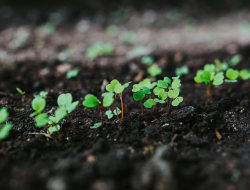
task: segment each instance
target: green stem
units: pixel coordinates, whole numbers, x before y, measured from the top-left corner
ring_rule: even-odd
[[[68,111],[66,111],[66,114],[68,119],[70,123],[72,128],[73,134],[75,134],[75,130],[71,120],[69,117]]]
[[[122,92],[120,95],[121,102],[122,112],[122,121],[123,119],[123,114],[124,112],[123,105]],[[118,112],[117,113],[118,115]]]
[[[117,94],[115,92],[115,101],[114,99],[115,103],[115,107],[117,115],[117,119],[119,119],[117,106],[116,103],[116,96]]]

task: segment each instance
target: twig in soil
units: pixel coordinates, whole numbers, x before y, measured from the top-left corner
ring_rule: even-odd
[[[29,133],[27,134],[36,135],[43,135],[49,138],[53,139],[49,134],[45,133]]]
[[[220,140],[222,137],[218,130],[215,130],[216,137]]]

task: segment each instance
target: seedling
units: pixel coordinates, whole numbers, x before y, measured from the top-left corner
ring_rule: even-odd
[[[136,41],[137,35],[135,32],[131,31],[127,32],[122,35],[121,36],[121,41],[128,42],[126,43],[132,44]]]
[[[239,55],[235,55],[231,58],[230,63],[230,65],[233,66],[235,66],[239,64],[241,60],[241,56]]]
[[[37,98],[45,98],[48,94],[49,93],[45,91],[42,91],[39,93],[40,94],[35,97]]]
[[[148,99],[148,100],[144,102],[144,106],[147,108],[150,108],[150,114],[152,114],[152,105],[153,107],[156,103],[156,101],[152,99]]]
[[[117,115],[121,114],[121,110],[118,108],[114,109],[113,111],[109,110],[104,113],[108,116],[108,120],[109,119],[113,118],[114,115]],[[116,113],[118,112],[118,114]],[[117,112],[116,111],[117,109]]]
[[[107,35],[113,37],[117,36],[119,31],[118,27],[115,25],[111,25],[107,27],[106,32]]]
[[[206,85],[207,87],[207,93],[206,104],[204,105],[208,105],[208,102],[210,102],[212,97],[212,91],[214,86],[218,86],[222,84],[223,84],[224,76],[223,72],[219,72],[215,74],[215,65],[213,64],[207,64],[204,66],[204,70],[198,70],[196,76],[194,77],[194,81],[198,83],[202,83],[203,81]]]
[[[41,113],[45,107],[46,105],[46,101],[45,99],[40,97],[41,96],[36,96],[32,101],[32,107],[35,111],[34,113],[30,114],[30,117],[34,117],[33,116],[41,114]]]
[[[7,112],[7,108],[3,107],[5,108],[0,109],[0,138],[2,146],[2,151],[3,155],[6,155],[6,151],[4,146],[3,139],[4,139],[8,136],[9,132],[13,127],[14,126],[10,123],[6,123],[5,125],[2,125],[7,119],[9,115],[8,110]]]
[[[66,78],[69,79],[75,77],[77,77],[79,70],[80,69],[74,68],[76,69],[68,70],[66,74]]]
[[[141,59],[141,63],[145,64],[146,65],[151,65],[154,61],[153,57],[149,56],[143,56]]]
[[[189,68],[188,67],[184,65],[185,66],[179,67],[181,68],[176,68],[175,73],[176,76],[180,76],[181,77],[183,75],[188,75],[189,73]]]
[[[161,74],[162,73],[162,69],[156,64],[154,64],[148,68],[147,71],[152,77],[155,77]]]
[[[131,82],[129,82],[123,85],[120,84],[118,80],[115,79],[111,81],[111,83],[106,86],[106,90],[113,93],[114,91],[115,95],[115,99],[116,99],[116,96],[119,95],[120,95],[121,104],[122,110],[122,121],[123,119],[124,112],[123,108],[123,104],[122,93],[124,90],[124,89],[128,87]],[[118,111],[116,104],[116,100],[115,103],[115,107],[117,113]],[[117,119],[119,119],[118,114],[115,115],[117,115]]]
[[[239,76],[243,79],[241,80],[246,80],[250,79],[250,71],[246,69],[244,69],[240,71]]]
[[[100,121],[99,123],[95,123],[94,126],[90,126],[90,129],[93,129],[98,128],[103,125],[102,124]]]
[[[69,93],[65,94],[63,94],[59,95],[58,99],[57,100],[58,105],[60,108],[64,108],[66,112],[66,115],[70,123],[74,134],[75,134],[75,130],[71,120],[69,116],[69,112],[70,113],[74,110],[75,110],[77,106],[79,103],[79,101],[76,101],[72,103],[73,98],[71,94]]]
[[[114,51],[114,47],[110,44],[100,43],[95,43],[95,44],[88,48],[86,52],[86,55],[88,59],[93,60],[97,58],[98,56],[105,55],[111,55],[113,52]]]
[[[104,93],[102,94],[103,98],[103,102],[101,103],[95,96],[91,94],[87,94],[85,97],[85,99],[82,104],[84,104],[82,105],[88,108],[94,108],[99,105],[101,104],[102,119],[101,126],[103,126],[103,117],[104,107],[108,107],[111,106],[114,101],[114,97],[113,99],[114,93],[112,92],[107,92],[109,93]],[[91,128],[99,128],[95,126],[93,127]]]
[[[25,94],[26,93],[19,88],[16,88],[17,91],[22,95],[23,95]]]
[[[233,83],[237,82],[237,78],[239,77],[239,72],[240,71],[229,68],[226,72],[226,77],[229,79],[225,79],[225,83],[226,82],[228,83],[228,87],[227,92],[229,92],[231,85],[231,83]]]
[[[228,68],[228,64],[226,62],[222,62],[222,64],[219,59],[216,59],[214,60],[215,64],[217,73],[218,72],[222,71],[226,71]]]

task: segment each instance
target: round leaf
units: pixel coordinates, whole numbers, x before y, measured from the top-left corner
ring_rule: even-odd
[[[239,74],[239,71],[229,68],[226,72],[227,79],[228,77],[230,80],[234,80],[238,78]]]
[[[147,108],[151,108],[152,106],[156,104],[156,102],[152,99],[148,99],[145,103],[144,101],[144,106]]]
[[[42,127],[48,124],[48,115],[44,113],[41,114],[35,117],[36,126],[38,127]]]
[[[121,112],[121,111],[118,107],[117,109],[117,111],[116,113],[116,109],[113,110],[114,116],[115,114],[116,116],[118,111],[118,115],[122,113]]]
[[[178,97],[179,94],[179,90],[175,89],[177,90],[171,90],[168,92],[168,96],[173,99],[177,97]]]
[[[98,100],[95,96],[91,94],[87,94],[85,97],[85,99],[82,104],[84,104],[82,105],[88,108],[93,108],[97,106],[98,104]]]
[[[114,89],[117,94],[119,94],[123,92],[124,90],[124,88],[119,82],[115,87]]]
[[[5,126],[4,124],[0,130],[0,140],[4,139],[8,136],[9,132],[13,127],[13,124],[9,123],[8,122]]]
[[[61,107],[66,107],[70,105],[71,105],[73,99],[71,94],[69,93],[65,93],[67,94],[63,94],[59,95],[58,99],[57,100],[58,106]]]
[[[113,105],[111,104],[115,101],[114,100],[113,96],[105,96],[103,99],[103,106],[105,107],[109,107],[111,105]]]
[[[52,133],[56,132],[60,130],[60,125],[54,125],[56,126],[49,127],[47,133],[49,132],[50,134],[54,134]]]
[[[66,116],[66,109],[64,108],[59,107],[55,112],[55,119],[56,117],[55,123],[57,123]]]
[[[46,104],[46,100],[42,98],[34,98],[32,101],[32,108],[38,113],[39,113],[45,108]]]
[[[4,108],[0,109],[0,124],[1,124],[7,120],[9,114],[8,113],[7,108],[3,107]]]
[[[115,79],[111,81],[111,83],[106,86],[106,90],[110,92],[115,92],[115,87],[119,82],[119,81]]]
[[[133,94],[133,97],[136,101],[141,100],[145,97],[145,93],[144,95],[143,91],[140,90],[139,92]]]
[[[95,123],[93,127],[92,125],[90,128],[91,129],[99,128],[102,124],[100,121],[99,123]]]

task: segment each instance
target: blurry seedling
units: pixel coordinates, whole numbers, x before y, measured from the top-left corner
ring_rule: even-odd
[[[241,56],[239,55],[234,55],[231,59],[229,63],[230,63],[231,66],[235,66],[239,64],[241,60]]]
[[[121,104],[122,110],[122,121],[123,119],[124,113],[123,104],[122,93],[124,90],[124,89],[128,87],[131,82],[125,83],[124,85],[120,85],[122,84],[117,80],[115,79],[111,81],[111,83],[106,86],[106,90],[113,93],[114,91],[115,95],[115,98],[113,99],[116,99],[116,96],[119,95],[120,95]],[[116,104],[116,100],[115,102],[115,106],[116,112],[118,112]],[[116,116],[117,114],[117,119],[119,119],[119,117],[117,113]]]
[[[162,73],[162,69],[156,64],[154,64],[148,68],[147,71],[151,76],[151,77],[155,77],[161,74]]]
[[[38,96],[41,96],[41,98],[45,98],[48,94],[48,92],[46,91],[41,91]]]
[[[91,61],[95,59],[99,56],[104,55],[111,55],[113,53],[114,49],[114,48],[111,44],[105,43],[107,44],[103,43],[96,43],[94,44],[86,50],[86,57],[91,60]]]
[[[237,70],[235,70],[231,68],[229,68],[226,72],[226,77],[229,79],[225,79],[225,82],[229,83],[228,84],[228,88],[227,90],[228,94],[231,86],[231,83],[236,83],[237,81],[238,76],[239,78],[239,71]]]
[[[136,33],[132,31],[128,31],[128,32],[122,34],[120,40],[130,44],[132,44],[136,41],[137,35]]]
[[[228,64],[226,62],[222,62],[222,64],[219,59],[215,59],[214,61],[215,63],[216,71],[218,72],[222,71],[226,71],[228,68]]]
[[[17,91],[22,95],[23,95],[25,94],[26,93],[19,88],[16,88]]]
[[[70,123],[74,134],[75,134],[75,130],[71,120],[69,116],[69,112],[70,113],[74,110],[75,110],[77,106],[79,103],[79,101],[76,101],[72,103],[73,98],[71,94],[69,93],[65,93],[67,94],[60,94],[57,100],[58,105],[60,108],[64,108],[66,112],[66,115]]]
[[[97,97],[91,94],[87,94],[85,97],[85,100],[82,102],[83,106],[87,107],[88,108],[94,108],[99,105],[101,105],[102,119],[101,125],[99,126],[99,125],[99,124],[95,126],[91,128],[96,128],[100,127],[101,126],[103,126],[103,119],[104,107],[108,107],[111,106],[114,101],[114,97],[113,99],[114,93],[110,92],[107,93],[104,93],[102,94],[103,98],[102,104],[97,98]],[[98,126],[98,127],[95,127],[97,126]]]
[[[207,87],[207,96],[205,105],[208,105],[209,102],[211,102],[212,95],[212,91],[214,86],[218,86],[222,84],[223,84],[224,76],[223,72],[220,72],[216,73],[215,70],[216,69],[214,64],[207,64],[204,66],[204,70],[198,70],[196,76],[194,77],[194,81],[198,83],[205,83]]]
[[[118,27],[115,25],[111,25],[107,27],[106,32],[107,35],[113,37],[117,36],[119,31]]]
[[[109,110],[104,113],[108,116],[108,120],[109,119],[113,118],[114,115],[117,115],[121,114],[121,110],[118,108],[114,109],[113,111]],[[117,109],[118,114],[116,112]]]
[[[74,68],[76,69],[68,70],[66,74],[66,78],[69,79],[75,77],[77,77],[79,70],[80,69]]]
[[[189,73],[189,68],[188,67],[184,65],[184,66],[177,68],[176,67],[175,74],[176,76],[180,76],[181,77],[183,75],[188,75]]]
[[[102,124],[101,122],[97,122],[99,123],[95,123],[94,126],[90,126],[90,129],[93,129],[98,128],[103,125]]]
[[[241,80],[246,80],[250,79],[250,71],[246,69],[244,69],[240,71],[239,74],[239,76],[243,79]]]
[[[151,65],[154,61],[153,57],[149,56],[143,56],[141,59],[141,63],[145,64],[146,65]]]
[[[11,123],[7,123],[3,125],[4,121],[5,123],[7,119],[9,115],[9,114],[7,110],[7,108],[3,107],[4,108],[0,109],[0,138],[1,142],[2,150],[3,155],[6,155],[6,150],[4,146],[3,139],[4,139],[8,136],[9,132],[13,127],[13,126]]]

